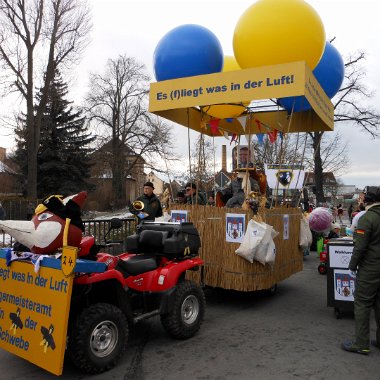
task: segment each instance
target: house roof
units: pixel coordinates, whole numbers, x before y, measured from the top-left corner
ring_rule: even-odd
[[[331,172],[325,172],[321,175],[323,175],[323,184],[328,185],[337,185],[337,182],[335,177],[333,173]],[[315,183],[315,176],[314,172],[306,172],[305,174],[305,178],[304,185],[314,185]]]
[[[112,151],[112,139],[110,140],[104,144],[97,150],[93,153],[97,155],[102,152],[107,152],[111,153]],[[120,139],[119,142],[123,147],[124,154],[128,157],[138,157],[139,155],[134,152],[134,151],[124,144],[123,145]],[[140,155],[140,159],[145,163],[145,161]]]
[[[16,172],[7,165],[4,162],[0,161],[0,173],[14,174],[18,174]]]

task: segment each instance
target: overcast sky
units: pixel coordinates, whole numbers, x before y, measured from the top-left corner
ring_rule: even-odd
[[[202,25],[212,31],[220,40],[225,55],[233,55],[232,40],[234,30],[238,20],[243,13],[254,1],[238,0],[223,1],[219,0],[173,0],[169,1],[151,0],[89,0],[93,15],[93,25],[92,40],[79,67],[76,71],[75,85],[71,87],[71,96],[79,104],[87,89],[88,72],[102,72],[108,59],[115,58],[120,54],[126,54],[145,64],[154,82],[153,67],[153,52],[160,39],[169,31],[177,26],[190,23]],[[380,45],[378,40],[380,33],[380,0],[308,0],[307,2],[318,12],[324,24],[327,40],[336,37],[334,45],[343,56],[358,50],[365,50],[367,57],[365,64],[367,71],[367,86],[377,92],[372,104],[380,111]],[[367,184],[380,184],[380,140],[374,141],[367,135],[352,128],[341,125],[338,128],[349,142],[352,165],[350,172],[341,178],[345,184],[354,184],[361,187]],[[8,147],[14,143],[3,137],[1,145]],[[172,127],[175,134],[181,133],[182,127]],[[218,144],[229,144],[222,137]]]

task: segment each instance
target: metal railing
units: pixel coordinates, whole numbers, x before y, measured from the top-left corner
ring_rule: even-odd
[[[94,220],[90,219],[84,220],[83,221],[85,227],[84,236],[94,236],[97,244],[105,244],[105,235],[107,241],[119,241],[121,244],[101,250],[114,254],[117,254],[125,251],[125,241],[127,237],[135,232],[136,226],[136,218],[121,218],[122,222],[122,228],[111,230],[107,236],[106,235],[109,230],[111,219]],[[11,247],[15,241],[10,235],[0,232],[0,248],[5,247]]]

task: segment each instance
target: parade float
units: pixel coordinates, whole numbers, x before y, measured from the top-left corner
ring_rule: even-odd
[[[157,82],[150,84],[149,111],[163,118],[186,128],[214,138],[229,138],[232,142],[240,136],[245,136],[250,150],[253,139],[269,138],[274,139],[301,132],[332,131],[334,127],[334,109],[330,100],[340,88],[344,75],[344,66],[340,53],[326,40],[323,23],[313,8],[302,0],[277,1],[273,0],[260,0],[247,9],[236,25],[233,39],[234,57],[224,56],[219,42],[212,32],[200,25],[182,25],[170,31],[159,41],[154,54],[154,69]],[[190,274],[207,286],[244,291],[272,289],[280,282],[303,268],[303,254],[300,245],[300,224],[303,217],[300,207],[290,207],[271,202],[271,208],[264,207],[269,172],[257,169],[253,158],[251,167],[239,168],[233,164],[235,172],[243,173],[248,177],[254,177],[260,183],[260,193],[255,195],[257,204],[261,205],[257,212],[248,207],[230,209],[223,207],[171,204],[172,220],[192,221],[199,231],[202,243],[201,254],[204,264],[202,274]],[[275,260],[269,264],[255,260],[250,262],[236,254],[246,233],[250,220],[264,222],[279,233],[275,238]],[[299,181],[299,168],[293,163],[280,162],[270,167],[277,179],[275,190],[287,190],[292,180]],[[267,99],[275,99],[278,106],[273,110],[257,110],[256,103]],[[250,192],[245,191],[249,203]]]
[[[175,223],[151,228],[142,224],[138,236],[128,240],[132,251],[116,256],[94,252],[94,237],[81,237],[80,209],[84,196],[63,198],[55,195],[44,201],[31,221],[1,221],[1,229],[15,237],[24,246],[0,250],[0,347],[57,375],[62,373],[66,348],[74,363],[85,372],[98,373],[112,368],[121,356],[127,344],[128,324],[160,314],[164,327],[172,336],[182,339],[193,336],[199,329],[204,314],[204,296],[199,284],[241,291],[251,291],[273,288],[276,284],[302,269],[303,255],[299,247],[302,213],[298,207],[281,207],[276,202],[269,208],[264,207],[269,169],[276,172],[277,188],[286,190],[298,169],[281,162],[263,172],[256,167],[252,157],[252,166],[239,167],[237,160],[235,171],[246,176],[254,175],[260,186],[258,194],[251,198],[255,206],[230,209],[223,207],[192,205],[171,205],[172,220],[192,222],[194,225]],[[155,70],[157,82],[150,85],[149,111],[174,123],[208,136],[219,137],[248,136],[248,149],[253,136],[267,135],[273,138],[293,133],[333,130],[334,112],[330,99],[340,87],[343,70],[340,56],[327,44],[323,25],[317,13],[303,0],[258,0],[243,14],[235,29],[233,60],[225,59],[219,41],[208,29],[195,25],[180,26],[163,37],[155,52]],[[266,223],[273,243],[271,260],[247,260],[236,254],[251,221]],[[277,99],[279,106],[276,110],[258,112],[252,104],[263,99]],[[146,301],[146,295],[153,296],[152,303]],[[147,249],[154,257],[143,255]]]

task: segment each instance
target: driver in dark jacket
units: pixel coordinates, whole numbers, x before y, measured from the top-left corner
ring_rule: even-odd
[[[370,336],[370,317],[371,309],[375,308],[375,317],[377,326],[376,339],[370,342],[374,346],[380,349],[380,187],[371,186],[367,186],[365,192],[366,213],[359,219],[357,229],[354,234],[354,250],[348,267],[354,276],[356,271],[356,278],[354,298],[355,322],[355,341],[347,341],[342,344],[342,348],[347,351],[363,354],[369,354]]]

